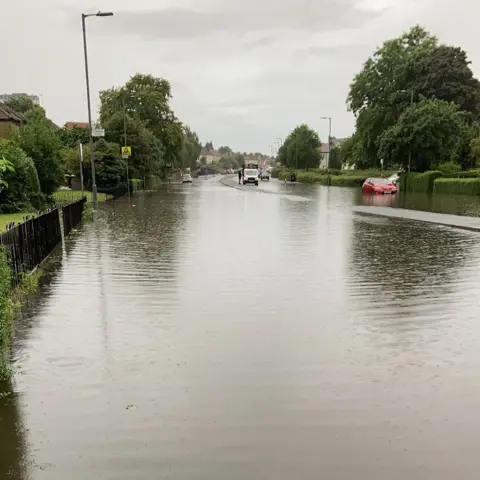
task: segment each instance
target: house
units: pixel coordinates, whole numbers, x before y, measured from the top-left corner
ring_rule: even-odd
[[[83,128],[87,128],[89,127],[89,123],[87,122],[79,122],[69,121],[65,123],[65,127],[67,130],[71,130],[75,127]]]
[[[204,146],[201,150],[199,158],[197,160],[198,163],[200,163],[202,157],[205,157],[207,166],[208,165],[219,161],[221,157],[221,154],[217,151],[213,149],[208,149]]]
[[[0,102],[0,138],[7,138],[11,132],[18,130],[22,124],[24,120],[22,116],[8,107],[4,104]]]
[[[322,143],[319,148],[321,152],[321,158],[319,168],[322,169],[326,169],[329,164],[329,157],[330,149],[336,148],[341,146],[346,139],[347,138],[337,138],[332,136],[330,139],[331,143],[330,148],[328,143]]]

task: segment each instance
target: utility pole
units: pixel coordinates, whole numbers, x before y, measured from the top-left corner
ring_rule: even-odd
[[[100,12],[100,11],[94,14],[81,14],[84,52],[85,70],[86,79],[87,101],[88,113],[89,135],[90,155],[92,182],[92,198],[94,206],[94,211],[98,210],[98,203],[96,179],[95,172],[95,168],[93,146],[92,123],[91,106],[90,91],[89,76],[86,33],[86,26],[85,22],[86,18],[94,16],[101,17],[113,16],[113,12]]]

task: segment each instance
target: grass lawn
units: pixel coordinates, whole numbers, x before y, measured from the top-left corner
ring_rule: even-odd
[[[14,213],[12,214],[0,214],[0,233],[5,231],[6,229],[7,224],[11,222],[19,223],[23,222],[23,221],[25,217],[33,214],[25,213]]]
[[[82,197],[82,191],[66,190],[59,190],[52,195],[56,203],[70,203],[74,202],[78,200]],[[107,194],[98,193],[98,202],[103,202],[107,200],[111,196]],[[84,194],[87,198],[87,202],[92,202],[92,193],[85,190]]]

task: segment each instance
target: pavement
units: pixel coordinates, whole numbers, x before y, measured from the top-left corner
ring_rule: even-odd
[[[480,217],[472,217],[437,213],[404,209],[387,207],[367,206],[355,206],[352,210],[356,213],[364,215],[374,215],[391,218],[399,218],[408,220],[425,222],[445,226],[467,230],[471,231],[480,232]]]

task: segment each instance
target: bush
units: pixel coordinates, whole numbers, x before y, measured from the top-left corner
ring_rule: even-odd
[[[132,179],[130,179],[130,189],[131,193],[133,193],[137,191],[142,189],[142,180],[134,178]]]
[[[297,177],[297,181],[303,183],[314,184],[318,184],[329,185],[330,176],[328,175],[311,172],[298,172]]]
[[[11,342],[12,328],[13,312],[11,296],[11,273],[9,265],[7,263],[5,251],[1,245],[0,248],[0,382],[9,379],[8,356],[8,348]]]
[[[331,176],[330,181],[331,186],[347,187],[356,187],[361,186],[368,177],[363,175],[334,175],[336,176]]]
[[[14,172],[5,171],[4,178],[8,184],[8,188],[3,189],[0,193],[0,213],[15,213],[25,211],[31,211],[40,208],[43,201],[43,197],[40,191],[40,185],[36,169],[33,162],[22,149],[9,140],[0,139],[0,158],[3,156],[7,160],[13,164]]]
[[[448,175],[461,172],[462,170],[461,166],[457,163],[451,162],[448,162],[441,164],[433,166],[432,164],[432,170],[439,171],[443,173],[444,175]]]
[[[407,191],[416,192],[425,192],[429,193],[433,191],[434,181],[438,178],[443,176],[443,173],[440,171],[429,171],[422,173],[413,173],[407,174],[406,179],[406,183],[405,187]]]
[[[480,195],[480,178],[437,178],[434,183],[434,192],[441,194],[453,194],[476,195]]]
[[[457,173],[445,174],[444,177],[451,178],[473,178],[480,177],[480,170],[468,170],[466,171],[462,171]]]

